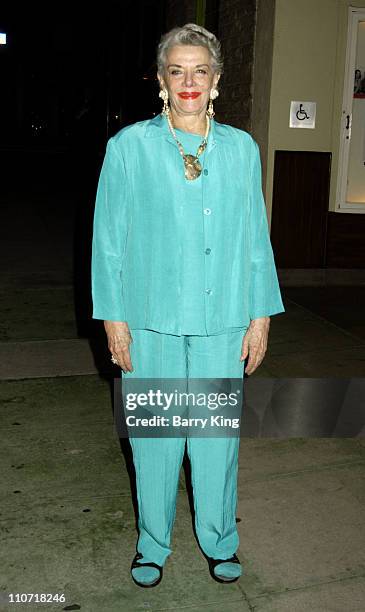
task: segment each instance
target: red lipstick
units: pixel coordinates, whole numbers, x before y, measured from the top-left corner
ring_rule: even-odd
[[[183,99],[195,99],[201,95],[201,92],[192,92],[187,91],[183,92],[179,92],[178,95]]]

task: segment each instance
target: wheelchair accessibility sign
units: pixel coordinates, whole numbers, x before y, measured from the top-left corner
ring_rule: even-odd
[[[290,109],[290,117],[289,128],[306,128],[313,129],[315,128],[316,106],[316,102],[308,102],[292,101]]]

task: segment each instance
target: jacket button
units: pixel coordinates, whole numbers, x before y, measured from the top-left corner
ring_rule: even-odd
[[[208,169],[204,169],[204,175],[207,176],[208,174]]]
[[[211,248],[206,248],[205,253],[205,254],[209,255],[211,252]]]
[[[211,213],[211,209],[207,208],[204,209],[204,214],[206,215],[210,215]]]
[[[211,289],[207,289],[205,290],[208,295],[209,295],[213,292],[212,291]]]

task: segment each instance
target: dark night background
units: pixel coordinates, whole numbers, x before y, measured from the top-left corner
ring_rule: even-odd
[[[160,108],[159,99],[155,99],[156,83],[154,72],[155,49],[164,26],[164,2],[142,0],[131,2],[109,0],[103,3],[67,2],[57,4],[38,2],[2,8],[0,19],[0,31],[7,33],[7,45],[1,47],[2,78],[1,121],[2,142],[42,143],[77,146],[86,144],[98,148],[112,134],[125,124],[147,117]]]
[[[93,213],[98,178],[107,139],[125,125],[160,112],[161,104],[155,65],[156,46],[165,27],[165,2],[144,0],[124,2],[109,0],[98,4],[83,2],[4,4],[0,16],[0,31],[7,33],[7,46],[0,46],[1,81],[0,120],[0,159],[1,165],[2,267],[6,280],[14,285],[51,286],[73,285],[78,335],[92,336],[100,323],[91,319],[90,266]]]

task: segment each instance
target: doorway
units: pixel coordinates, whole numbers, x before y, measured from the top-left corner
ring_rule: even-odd
[[[349,13],[346,60],[342,114],[338,183],[336,202],[336,212],[365,213],[365,8],[359,9],[350,6]]]

